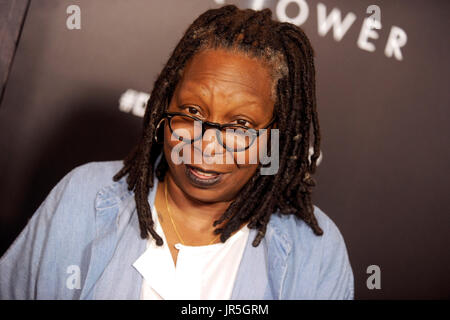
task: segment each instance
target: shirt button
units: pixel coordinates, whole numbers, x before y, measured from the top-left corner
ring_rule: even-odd
[[[180,248],[181,250],[181,245],[182,244],[178,243],[174,245],[175,248],[179,250]]]

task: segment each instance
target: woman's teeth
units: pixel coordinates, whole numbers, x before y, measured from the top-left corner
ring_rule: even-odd
[[[196,175],[200,176],[209,177],[214,177],[218,175],[214,173],[209,173],[197,170],[198,169],[191,168],[191,169]]]
[[[222,173],[210,172],[204,172],[193,167],[187,165],[185,168],[186,176],[190,181],[192,184],[200,188],[208,188],[219,183],[222,179],[223,178],[223,174]]]

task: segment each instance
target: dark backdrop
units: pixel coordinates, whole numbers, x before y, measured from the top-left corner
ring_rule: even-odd
[[[450,298],[449,220],[450,206],[448,201],[450,116],[448,86],[449,63],[448,18],[449,1],[389,0],[305,1],[310,13],[302,26],[310,38],[316,51],[318,105],[323,137],[323,160],[318,170],[314,202],[334,220],[344,235],[355,277],[357,299]],[[124,98],[119,109],[119,99],[127,89],[148,93],[156,77],[187,26],[203,11],[227,3],[238,4],[241,8],[261,5],[272,9],[276,18],[277,0],[258,1],[168,0],[163,1],[123,0],[31,0],[10,72],[0,110],[0,210],[1,254],[5,251],[55,184],[74,167],[92,161],[123,159],[140,135],[142,118],[138,109],[129,110]],[[319,4],[325,4],[327,15],[335,7],[343,17],[352,12],[356,19],[340,41],[335,40],[332,29],[325,35],[319,35],[317,13]],[[377,30],[378,38],[367,40],[375,46],[373,53],[362,49],[357,44],[367,7],[374,4],[381,9],[381,29]],[[402,60],[383,53],[393,25],[407,33],[407,43],[401,48]],[[81,9],[81,30],[70,30],[66,27],[67,7],[76,3]],[[381,272],[381,289],[369,290],[366,285],[368,265],[379,265]],[[298,5],[291,3],[285,11],[290,18],[300,14]],[[7,18],[0,14],[2,26]],[[7,56],[4,45],[1,56]]]

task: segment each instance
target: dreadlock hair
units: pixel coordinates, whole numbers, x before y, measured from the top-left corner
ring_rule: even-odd
[[[271,215],[276,212],[287,215],[292,214],[301,219],[310,226],[316,235],[324,234],[314,215],[311,194],[315,182],[311,175],[315,172],[320,152],[320,131],[316,107],[314,53],[307,37],[301,29],[293,24],[273,21],[271,9],[256,11],[248,9],[242,11],[232,4],[216,9],[208,10],[199,16],[187,30],[178,44],[155,82],[143,119],[143,133],[139,142],[123,160],[124,166],[112,179],[117,181],[127,174],[128,190],[134,190],[135,199],[141,234],[141,238],[146,239],[149,233],[160,247],[164,240],[154,231],[154,224],[148,199],[149,190],[154,187],[154,173],[159,181],[163,181],[168,165],[163,153],[160,164],[155,168],[156,159],[162,151],[162,146],[155,141],[156,129],[171,99],[186,64],[195,54],[204,49],[224,48],[254,57],[271,66],[274,80],[275,105],[274,110],[279,131],[280,151],[279,171],[274,175],[261,175],[260,167],[244,186],[236,198],[219,219],[214,222],[214,227],[224,223],[223,227],[214,229],[215,234],[220,234],[221,241],[225,242],[244,222],[248,222],[248,228],[259,230],[252,244],[256,247],[264,237]],[[311,143],[314,152],[309,153]]]

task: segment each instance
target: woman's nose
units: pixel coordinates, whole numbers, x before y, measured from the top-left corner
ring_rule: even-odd
[[[219,130],[214,128],[210,128],[205,130],[202,138],[194,142],[194,148],[195,152],[201,152],[203,158],[206,162],[211,163],[221,163],[219,164],[228,163],[234,163],[233,157],[222,145],[217,136],[221,134]]]
[[[224,154],[225,150],[220,143],[217,137],[218,134],[220,134],[219,129],[210,128],[206,129],[203,135],[202,140],[202,150],[203,154],[207,157],[215,156]]]

